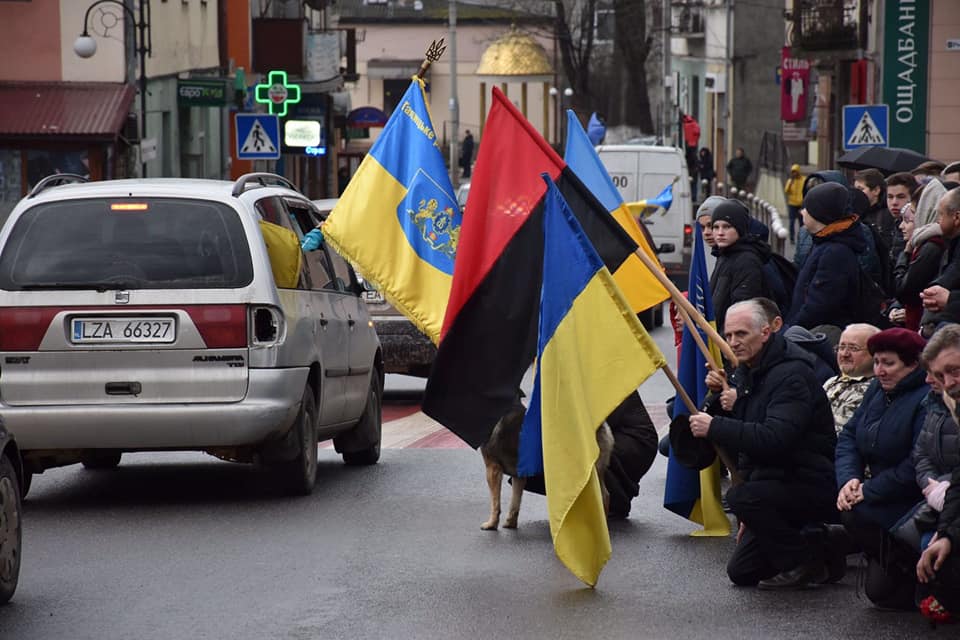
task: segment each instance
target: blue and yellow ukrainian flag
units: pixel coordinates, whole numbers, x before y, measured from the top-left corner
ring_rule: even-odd
[[[625,397],[666,362],[662,354],[641,325],[549,175],[543,174],[548,186],[544,204],[543,232],[544,240],[543,276],[539,318],[538,351],[534,388],[521,431],[518,470],[520,476],[544,474],[551,533],[558,558],[579,579],[593,587],[612,551],[595,463],[599,454],[596,430]]]
[[[672,206],[673,198],[673,182],[664,187],[658,195],[652,199],[643,199],[631,204],[637,207],[663,207],[666,211]]]
[[[696,536],[727,536],[730,532],[730,523],[722,508],[720,489],[719,459],[706,469],[700,471],[683,466],[675,459],[671,450],[668,462],[664,498],[664,508],[705,527],[690,534]],[[706,361],[695,342],[689,328],[685,326],[683,332],[677,376],[684,389],[697,405],[701,406],[708,391],[705,381],[708,370]],[[690,303],[715,327],[715,318],[706,266],[704,243],[699,225],[694,225],[696,233],[689,277],[688,298]],[[716,343],[709,342],[705,334],[698,328],[704,343],[708,344],[715,362],[722,362]],[[677,401],[674,405],[674,417],[688,413],[684,403]]]
[[[434,342],[438,342],[451,286],[454,261],[460,234],[461,216],[430,115],[422,79],[414,78],[383,130],[323,226],[324,238],[397,308]]]
[[[655,263],[659,261],[646,236],[625,204],[589,138],[572,110],[568,110],[567,139],[564,158],[567,164],[638,245]],[[614,277],[618,285],[634,311],[638,313],[661,303],[669,297],[669,293],[636,255],[629,257],[617,271]]]

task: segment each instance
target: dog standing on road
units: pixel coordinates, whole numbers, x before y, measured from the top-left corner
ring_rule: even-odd
[[[510,529],[516,528],[522,496],[526,483],[526,478],[517,476],[517,467],[520,431],[526,409],[518,400],[511,409],[496,424],[488,441],[480,447],[486,469],[486,478],[490,493],[491,503],[490,518],[480,526],[484,530],[496,530],[499,525],[501,510],[501,495],[502,481],[504,473],[512,477],[512,494],[508,512],[503,527]],[[605,421],[597,431],[597,441],[600,451],[596,465],[605,511],[608,509],[609,495],[603,480],[613,451],[614,440],[612,431]]]

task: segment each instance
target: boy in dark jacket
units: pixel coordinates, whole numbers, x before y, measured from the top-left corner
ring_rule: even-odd
[[[711,291],[718,331],[722,336],[726,311],[734,303],[759,297],[772,297],[762,276],[763,265],[770,257],[771,250],[768,244],[751,232],[751,218],[745,206],[737,200],[729,199],[714,207],[712,215],[714,248],[712,252],[718,259],[710,279]]]
[[[804,227],[810,232],[814,245],[798,276],[786,325],[799,325],[809,329],[818,325],[826,324],[843,327],[857,320],[857,302],[860,294],[858,257],[866,248],[855,214],[850,210],[850,198],[847,188],[837,183],[823,183],[811,189],[804,198],[804,205],[801,211]]]

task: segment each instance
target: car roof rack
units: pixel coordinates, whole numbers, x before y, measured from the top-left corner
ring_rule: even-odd
[[[231,196],[237,197],[243,193],[251,183],[261,186],[280,186],[288,188],[298,192],[299,191],[293,183],[284,177],[276,174],[265,172],[255,172],[242,175],[235,181]]]
[[[33,198],[44,190],[52,186],[57,186],[62,184],[75,183],[82,183],[89,182],[88,178],[77,174],[67,173],[59,173],[47,176],[40,180],[30,191],[27,198]]]

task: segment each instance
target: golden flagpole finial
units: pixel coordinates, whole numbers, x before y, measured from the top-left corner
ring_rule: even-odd
[[[425,55],[425,59],[421,65],[416,75],[417,78],[422,79],[432,63],[438,61],[445,51],[446,47],[444,39],[442,38],[438,41],[433,41],[429,47]]]

